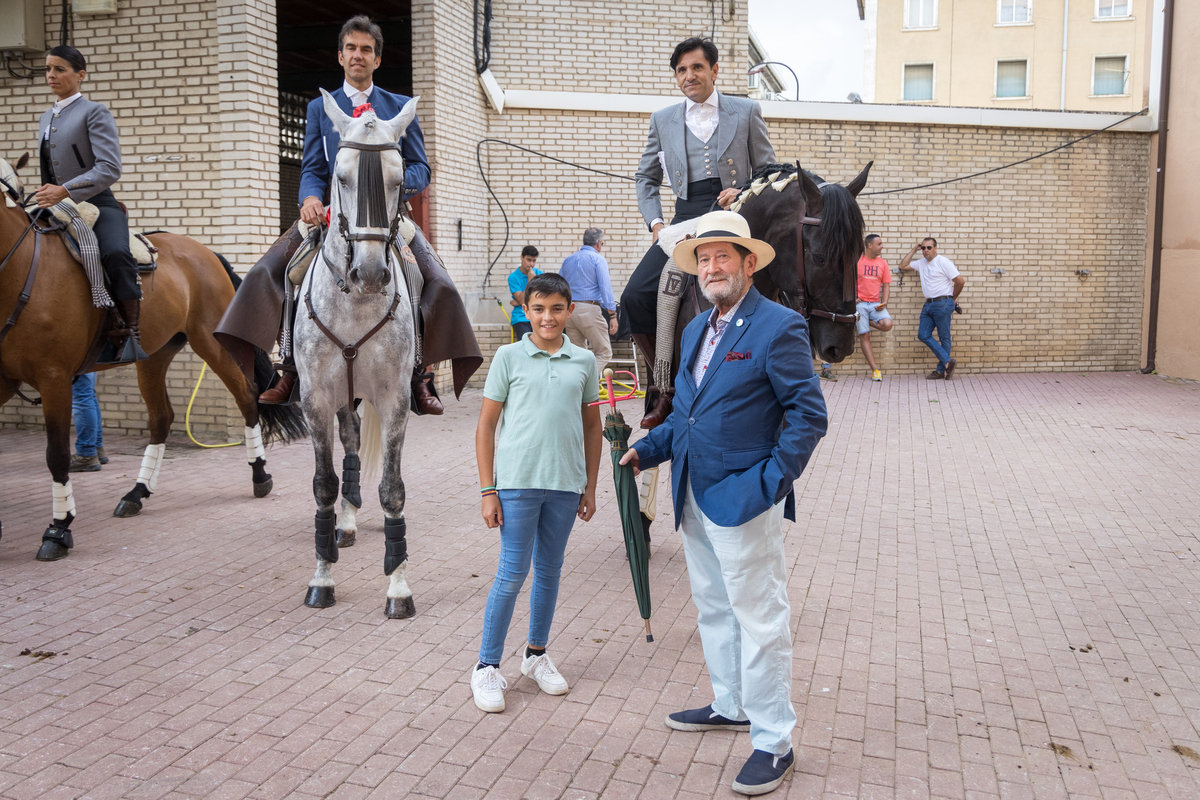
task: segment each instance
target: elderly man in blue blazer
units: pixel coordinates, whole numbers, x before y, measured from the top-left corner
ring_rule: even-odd
[[[827,428],[826,406],[812,363],[806,322],[798,313],[765,299],[753,286],[752,274],[775,257],[770,245],[751,238],[746,221],[739,214],[717,210],[700,218],[697,237],[678,244],[672,255],[679,268],[697,275],[702,291],[716,308],[692,321],[683,333],[674,409],[664,423],[634,445],[621,461],[645,470],[670,459],[676,527],[681,527],[698,626],[714,693],[711,706],[669,714],[666,724],[677,731],[749,730],[754,751],[732,785],[736,792],[752,795],[773,791],[794,767],[791,736],[797,718],[791,702],[792,646],[782,519],[795,520],[794,485]]]

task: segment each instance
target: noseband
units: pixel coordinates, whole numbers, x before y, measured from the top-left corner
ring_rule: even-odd
[[[801,188],[799,221],[797,229],[797,264],[796,268],[802,296],[799,310],[806,320],[813,316],[829,320],[836,323],[855,324],[858,318],[857,310],[853,315],[840,314],[813,307],[805,269],[805,257],[804,226],[819,226],[822,222],[821,218],[807,216],[807,201]],[[856,289],[856,270],[849,270],[843,263],[843,300],[847,302],[855,302],[857,298]],[[826,182],[819,185],[819,189],[830,184]]]

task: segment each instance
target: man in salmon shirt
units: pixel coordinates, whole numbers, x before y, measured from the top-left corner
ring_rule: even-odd
[[[871,329],[887,332],[893,327],[893,320],[886,308],[890,294],[891,272],[887,261],[881,257],[883,243],[880,235],[872,234],[866,237],[864,254],[857,263],[858,279],[857,329],[863,353],[872,371],[872,381],[882,381],[882,374],[874,357],[870,340]]]

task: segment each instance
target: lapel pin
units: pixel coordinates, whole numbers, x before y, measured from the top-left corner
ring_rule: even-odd
[[[740,319],[736,320],[736,325],[737,327],[741,327],[743,323],[743,319],[739,318]]]

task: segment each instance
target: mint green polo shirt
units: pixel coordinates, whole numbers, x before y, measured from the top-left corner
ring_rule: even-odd
[[[496,453],[496,485],[498,489],[543,489],[582,493],[587,486],[581,406],[599,399],[598,369],[594,355],[586,349],[572,344],[564,333],[562,347],[553,355],[541,350],[530,341],[532,334],[526,333],[521,341],[502,346],[497,350],[489,369],[484,390],[484,397],[505,404]]]

